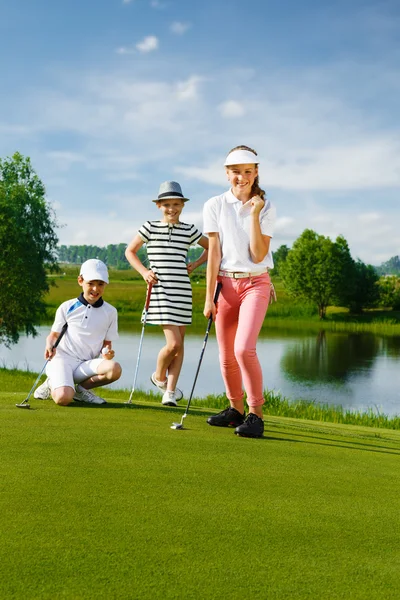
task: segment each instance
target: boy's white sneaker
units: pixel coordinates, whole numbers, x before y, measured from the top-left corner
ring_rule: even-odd
[[[176,395],[174,391],[166,391],[163,395],[162,400],[162,404],[165,406],[171,406],[175,407],[177,406]]]
[[[77,385],[74,397],[75,401],[88,403],[100,405],[101,404],[106,404],[106,401],[102,398],[96,395],[90,390],[84,388],[80,385]]]
[[[51,398],[51,391],[49,383],[49,379],[47,378],[34,392],[33,396],[37,399],[47,400],[47,399]]]

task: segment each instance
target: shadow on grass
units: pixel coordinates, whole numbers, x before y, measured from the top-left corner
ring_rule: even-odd
[[[168,407],[161,405],[152,405],[131,403],[127,404],[124,402],[114,402],[100,405],[88,404],[75,402],[68,405],[66,408],[75,408],[106,409],[127,409],[131,410],[133,409],[159,411],[164,413],[168,411],[172,415],[176,415],[180,418],[187,406]],[[214,412],[211,410],[198,409],[196,406],[193,411],[188,413],[191,416],[209,416]]]
[[[282,441],[296,443],[310,444],[329,447],[340,448],[362,451],[395,455],[400,457],[400,449],[398,450],[389,446],[375,445],[371,446],[370,444],[361,442],[342,442],[342,441],[326,437],[319,437],[302,434],[298,434],[290,433],[290,436],[293,436],[297,438],[308,438],[306,439],[294,439],[286,437],[279,438],[266,435],[261,439],[269,441]],[[330,443],[324,443],[318,440],[326,441]],[[283,437],[286,434],[282,433]]]

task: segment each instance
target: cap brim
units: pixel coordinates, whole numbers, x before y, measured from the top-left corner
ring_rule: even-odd
[[[190,199],[182,197],[175,196],[171,196],[169,197],[168,196],[158,199],[152,200],[152,202],[156,202],[154,203],[161,202],[167,200],[173,200],[180,199],[185,202],[190,200]]]

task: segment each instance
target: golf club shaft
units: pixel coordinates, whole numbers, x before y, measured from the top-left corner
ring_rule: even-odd
[[[42,375],[50,359],[49,357],[45,362],[42,369],[39,374],[32,387],[28,395],[24,401],[21,404],[27,403],[30,398],[30,397]],[[53,350],[57,347],[66,331],[68,327],[67,323],[65,323],[60,333],[52,347],[52,351]]]
[[[213,319],[210,315],[208,322],[205,336],[200,356],[200,358],[196,372],[195,377],[189,398],[185,412],[182,418],[182,422],[188,413],[188,412],[194,391],[200,369],[209,334],[212,325]],[[215,293],[214,298],[214,304],[216,304],[222,287],[222,283],[218,282]]]
[[[150,302],[151,292],[153,285],[151,282],[148,286],[147,291],[145,304],[144,311],[143,323],[140,340],[139,345],[138,355],[136,364],[133,384],[132,388],[128,402],[130,403],[135,389],[138,372],[141,354],[143,340],[145,327],[147,319],[148,310]]]

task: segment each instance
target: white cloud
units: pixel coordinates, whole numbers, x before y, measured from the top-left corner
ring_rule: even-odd
[[[132,48],[121,46],[123,47],[118,47],[115,52],[118,54],[123,55],[133,54],[137,51],[133,48]]]
[[[219,105],[219,109],[223,117],[227,118],[231,118],[243,116],[246,112],[244,106],[238,102],[233,100],[229,100]]]
[[[159,46],[159,41],[157,37],[152,35],[146,37],[141,41],[136,44],[136,48],[142,53],[147,53],[156,50]]]
[[[176,86],[177,91],[177,95],[179,99],[186,100],[195,99],[198,95],[198,89],[199,85],[205,78],[194,75],[182,82],[178,82]]]
[[[185,23],[177,21],[176,21],[171,24],[170,28],[171,32],[178,35],[182,35],[191,27],[191,23]]]

